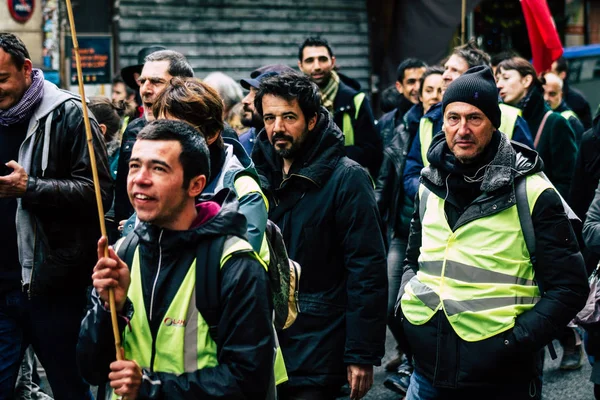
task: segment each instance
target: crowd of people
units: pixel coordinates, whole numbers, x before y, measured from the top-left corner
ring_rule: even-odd
[[[112,97],[82,99],[49,83],[33,65],[22,41],[12,34],[0,32],[0,214],[5,227],[0,245],[5,255],[0,270],[0,398],[45,398],[35,374],[37,361],[43,366],[55,399],[92,399],[90,384],[97,387],[97,398],[156,399],[166,398],[333,399],[344,395],[356,400],[366,396],[373,384],[373,367],[381,365],[388,328],[398,351],[384,367],[391,373],[383,384],[406,399],[541,399],[544,350],[556,338],[563,348],[560,369],[580,369],[586,344],[591,363],[600,352],[600,332],[571,323],[589,298],[588,278],[600,261],[600,125],[582,95],[568,86],[568,66],[562,58],[540,75],[527,60],[509,52],[491,57],[472,42],[457,47],[436,66],[411,57],[398,66],[396,84],[387,91],[386,111],[379,119],[357,81],[341,73],[332,48],[324,38],[308,37],[298,48],[298,69],[279,64],[259,66],[239,83],[219,71],[199,80],[184,55],[157,45],[140,50],[137,64],[122,69],[112,83]],[[107,237],[100,237],[92,170],[82,109],[88,107]],[[279,281],[290,287],[288,323],[280,326],[276,314],[281,308]],[[113,292],[122,347],[116,350],[109,301]],[[592,377],[596,398],[600,398],[600,364],[593,364]],[[282,237],[285,255],[275,249],[273,235]],[[275,270],[288,270],[281,280],[272,279]]]

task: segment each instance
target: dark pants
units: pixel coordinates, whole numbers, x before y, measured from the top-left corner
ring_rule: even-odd
[[[285,384],[278,387],[278,400],[333,400],[340,395],[340,388],[316,387],[309,387],[289,388]]]
[[[80,376],[76,363],[76,346],[81,322],[86,302],[84,290],[75,295],[58,294],[52,297],[41,296],[28,299],[26,294],[19,290],[0,295],[0,399],[8,399],[12,398],[19,367],[26,349],[31,344],[45,370],[55,399],[60,400],[79,400],[92,398],[89,387]]]
[[[541,392],[542,388],[542,384],[541,380],[533,378],[528,384],[518,385],[506,385],[499,387],[464,389],[443,389],[435,388],[429,380],[415,371],[414,371],[411,377],[409,388],[406,396],[406,400],[453,400],[457,399],[466,400],[478,400],[482,399],[491,400],[540,400],[542,397]]]
[[[395,306],[398,300],[398,295],[402,280],[404,259],[407,247],[407,238],[395,237],[391,239],[387,259],[388,285],[388,296],[387,323],[389,328],[397,343],[398,348],[404,352],[410,361],[411,355],[410,349],[403,332],[403,328],[399,317],[395,317]]]

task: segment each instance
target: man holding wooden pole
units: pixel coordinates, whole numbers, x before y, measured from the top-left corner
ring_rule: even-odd
[[[80,324],[86,302],[86,290],[96,258],[96,240],[99,231],[92,171],[83,120],[83,108],[80,98],[44,80],[42,71],[33,68],[26,47],[18,37],[9,33],[0,33],[0,216],[2,221],[0,281],[0,398],[12,398],[14,385],[23,352],[31,343],[45,370],[55,398],[91,398],[89,388],[76,370],[75,351]],[[92,144],[95,150],[102,201],[107,208],[112,198],[112,186],[105,147],[98,124],[92,120]]]

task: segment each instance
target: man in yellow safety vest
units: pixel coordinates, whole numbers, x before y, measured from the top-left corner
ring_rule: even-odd
[[[273,375],[274,343],[270,289],[264,264],[245,239],[246,221],[238,211],[234,193],[226,189],[196,204],[196,198],[202,191],[210,174],[209,153],[205,140],[191,125],[180,121],[158,120],[147,125],[139,134],[132,150],[127,181],[128,194],[141,222],[130,235],[137,235],[132,262],[128,266],[110,247],[108,258],[103,255],[104,237],[98,243],[99,260],[94,269],[92,306],[82,324],[78,346],[78,364],[85,379],[92,384],[100,384],[108,380],[114,397],[123,396],[130,400],[138,398],[268,398],[269,387],[274,395]],[[116,361],[108,305],[108,288],[113,288],[123,347],[124,360]],[[199,310],[199,300],[210,290],[218,291],[218,307],[208,310],[217,312],[216,324],[209,323],[209,313]],[[219,285],[208,287],[201,271],[217,273]],[[124,248],[128,242],[129,236],[120,243]]]
[[[573,231],[556,190],[541,173],[542,163],[535,151],[510,140],[498,130],[501,120],[494,77],[489,66],[478,66],[468,70],[448,86],[442,101],[444,135],[435,136],[427,155],[431,164],[423,170],[412,223],[397,311],[413,354],[415,365],[406,400],[459,398],[464,399],[541,399],[541,373],[543,349],[585,304],[588,292],[585,268]],[[523,223],[525,214],[531,219],[536,252],[527,241]]]

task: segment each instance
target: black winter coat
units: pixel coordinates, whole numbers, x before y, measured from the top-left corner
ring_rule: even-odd
[[[340,129],[343,129],[343,116],[346,112],[350,114],[354,131],[354,145],[345,147],[347,156],[369,170],[372,176],[376,178],[382,159],[382,141],[375,127],[374,116],[368,98],[365,96],[358,113],[358,118],[354,119],[356,110],[354,103],[354,97],[360,92],[360,84],[356,81],[342,74],[338,74],[340,78],[339,88],[334,103],[334,121]]]
[[[30,234],[34,239],[35,254],[29,291],[31,295],[58,295],[63,291],[83,291],[90,282],[93,267],[97,259],[96,244],[100,234],[99,222],[89,153],[83,118],[82,106],[80,100],[70,99],[53,109],[48,148],[48,166],[43,172],[44,135],[47,115],[37,122],[37,129],[29,144],[23,144],[22,148],[31,147],[32,162],[30,167],[26,193],[22,198],[22,207],[33,216],[35,226]],[[110,209],[112,194],[112,181],[109,170],[106,147],[97,123],[92,118],[91,123],[93,143],[104,210]],[[53,91],[46,83],[44,96],[51,96]],[[17,230],[28,229],[17,225]],[[40,108],[46,103],[44,99]]]
[[[417,326],[403,320],[403,326],[414,355],[416,369],[438,387],[455,388],[504,386],[508,384],[525,384],[541,373],[540,350],[559,334],[585,303],[589,291],[583,261],[574,234],[559,198],[551,188],[539,195],[532,213],[536,244],[537,263],[535,267],[535,278],[545,292],[533,309],[518,316],[514,328],[484,340],[469,343],[460,339],[451,326],[444,312],[440,310],[427,323]],[[541,170],[542,164],[536,152],[515,142],[508,142],[503,135],[499,142],[499,149],[492,159],[493,165],[505,165],[511,168],[487,168],[480,188],[478,182],[467,186],[472,198],[482,195],[473,202],[466,199],[467,190],[460,192],[449,190],[446,184],[452,178],[445,166],[450,152],[442,135],[434,138],[428,154],[431,165],[423,170],[422,183],[436,195],[446,199],[445,208],[449,226],[454,230],[472,219],[502,211],[515,204],[514,180]],[[399,300],[406,284],[417,272],[421,243],[421,224],[419,212],[419,196],[415,196],[415,206]],[[462,176],[457,175],[458,181],[463,182]]]
[[[299,291],[299,315],[294,324],[279,334],[280,343],[292,387],[307,386],[329,387],[342,385],[347,379],[346,366],[350,364],[379,365],[384,353],[386,324],[387,284],[385,252],[380,220],[371,184],[366,172],[355,162],[344,156],[343,136],[325,109],[321,108],[315,128],[310,132],[300,156],[293,163],[285,180],[282,175],[282,162],[269,142],[264,128],[259,134],[253,150],[253,158],[272,206],[268,216],[281,228],[290,258],[300,263],[302,270]]]
[[[575,166],[569,198],[569,203],[573,210],[581,220],[585,224],[586,215],[594,197],[596,189],[600,181],[600,117],[595,118],[593,128],[583,134]],[[584,247],[583,252],[589,273],[595,268],[600,259],[600,255]]]
[[[272,320],[272,306],[268,278],[264,268],[256,259],[244,253],[236,253],[225,263],[220,272],[220,305],[221,311],[217,327],[217,350],[218,366],[185,373],[179,375],[145,369],[145,376],[140,387],[139,399],[163,399],[167,398],[188,399],[264,399],[273,373],[274,346]],[[196,253],[198,243],[222,235],[245,236],[246,219],[237,210],[238,205],[234,195],[227,190],[223,190],[210,199],[222,205],[220,211],[206,222],[199,226],[186,231],[172,231],[142,222],[133,233],[139,236],[142,289],[146,310],[134,310],[132,304],[128,299],[123,311],[123,316],[130,319],[134,312],[146,313],[152,336],[155,337],[170,304],[187,273]],[[92,294],[93,305],[82,322],[77,349],[77,362],[82,375],[87,382],[98,386],[106,382],[115,353],[110,316],[94,290]],[[122,317],[118,319],[120,331],[127,329],[126,319]],[[149,308],[154,303],[152,316]],[[189,259],[189,264],[180,261]]]
[[[376,189],[375,193],[380,215],[385,218],[393,236],[398,235],[408,237],[409,225],[412,214],[412,200],[405,196],[403,182],[404,169],[408,152],[416,135],[416,129],[411,129],[408,121],[394,125],[395,119],[389,117],[393,112],[385,115],[379,123],[382,132],[392,132],[385,135],[392,137],[385,149],[382,165],[376,183]],[[422,106],[415,106],[410,112],[420,113],[422,116]],[[406,209],[410,209],[406,216],[402,214]],[[402,207],[406,202],[411,207]]]
[[[557,113],[552,112],[546,120],[539,142],[536,148],[544,163],[544,172],[564,198],[568,197],[573,172],[577,155],[577,145],[574,131],[569,124],[567,120]],[[545,102],[542,94],[537,87],[533,87],[530,91],[529,101],[525,105],[523,109],[523,117],[527,123],[534,140],[546,112],[551,111]]]
[[[117,176],[115,182],[115,197],[114,201],[115,219],[116,222],[130,218],[134,211],[129,199],[127,192],[127,178],[129,170],[129,161],[131,157],[132,149],[138,134],[149,122],[143,116],[131,122],[127,127],[122,138],[117,170]]]

